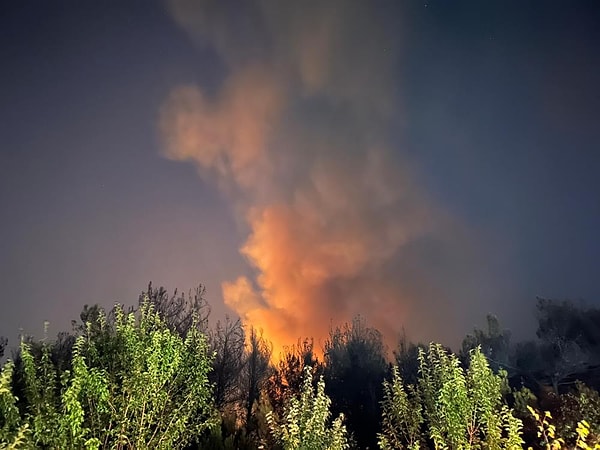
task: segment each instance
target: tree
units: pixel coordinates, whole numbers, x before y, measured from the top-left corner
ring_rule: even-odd
[[[394,356],[399,375],[406,384],[416,385],[419,371],[419,349],[426,350],[427,348],[423,343],[415,344],[408,341],[406,335],[403,333],[399,341],[397,349],[394,352]]]
[[[183,293],[178,294],[177,288],[170,297],[168,291],[161,286],[157,289],[153,289],[151,281],[148,286],[147,292],[142,292],[139,298],[140,305],[146,301],[150,302],[153,306],[155,310],[171,330],[176,332],[185,337],[192,326],[197,327],[201,332],[206,333],[208,329],[208,320],[210,313],[210,308],[205,298],[206,288],[201,284],[195,288],[194,292],[190,291],[186,297]]]
[[[260,394],[264,386],[270,375],[270,361],[272,350],[271,346],[255,328],[251,327],[248,339],[245,362],[241,381],[244,394],[245,420],[247,432],[253,429],[255,424],[252,423],[252,413],[255,403],[259,400]]]
[[[114,342],[112,346],[116,351],[106,354],[99,354],[93,340],[88,341],[86,351],[92,367],[97,365],[107,373],[111,394],[111,410],[116,411],[105,426],[104,442],[110,441],[135,443],[136,448],[181,448],[216,422],[212,401],[212,391],[208,377],[212,361],[207,340],[193,321],[185,338],[172,331],[148,300],[141,304],[137,318],[133,312],[126,314],[121,307],[115,309]]]
[[[240,400],[239,385],[239,378],[245,363],[244,353],[245,349],[245,335],[240,320],[233,321],[228,317],[226,317],[224,323],[218,322],[215,329],[209,332],[209,338],[211,349],[215,355],[209,377],[214,386],[214,393],[215,403],[219,408],[236,403]]]
[[[375,447],[376,443],[376,434],[379,427],[380,407],[380,401],[382,397],[382,384],[388,370],[388,365],[385,358],[386,351],[381,334],[378,330],[367,326],[365,320],[357,316],[351,323],[331,330],[329,337],[325,344],[325,360],[324,377],[335,413],[343,413],[347,418],[349,428],[353,430],[359,448]]]
[[[309,365],[304,370],[304,377],[302,390],[299,396],[293,397],[287,403],[285,407],[282,421],[279,425],[272,411],[267,414],[267,420],[274,438],[286,450],[340,450],[349,448],[346,429],[343,423],[343,417],[341,413],[329,426],[331,401],[325,393],[325,383],[322,376],[319,380],[316,391],[313,386],[312,371]]]
[[[577,307],[571,301],[557,301],[538,298],[537,308],[538,324],[537,335],[541,342],[540,352],[546,365],[545,371],[550,380],[556,394],[559,394],[559,387],[564,380],[585,370],[591,365],[600,363],[600,309],[585,309]]]
[[[502,329],[496,316],[489,314],[487,316],[487,330],[483,330],[475,328],[472,334],[468,334],[463,341],[460,356],[463,361],[468,361],[471,350],[480,347],[481,351],[487,359],[491,367],[497,372],[501,367],[506,370],[509,366],[510,350],[511,350],[510,341],[510,331]]]
[[[0,359],[4,356],[5,350],[8,343],[8,341],[6,337],[2,336],[0,336]]]
[[[314,378],[321,376],[323,372],[323,366],[317,359],[314,353],[314,341],[308,338],[301,341],[300,338],[296,345],[286,347],[273,371],[268,383],[267,388],[270,403],[277,414],[282,414],[284,405],[293,397],[300,393],[303,385],[305,367],[312,367]]]

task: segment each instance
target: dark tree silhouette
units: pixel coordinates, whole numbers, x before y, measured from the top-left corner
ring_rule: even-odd
[[[379,429],[380,415],[381,411],[380,404],[382,397],[382,383],[389,369],[385,356],[386,351],[381,334],[378,330],[368,327],[362,317],[356,317],[351,323],[331,330],[330,335],[325,344],[325,363],[324,376],[328,394],[332,400],[334,415],[343,412],[347,418],[349,429],[353,430],[356,441],[359,448],[376,448],[376,434]]]
[[[209,341],[211,345],[211,350],[216,354],[213,364],[213,370],[208,376],[214,386],[215,403],[220,409],[226,406],[234,404],[240,400],[239,383],[239,379],[246,362],[244,357],[245,347],[245,334],[239,319],[233,321],[227,316],[224,322],[218,321],[214,330],[209,331]]]
[[[537,308],[538,326],[536,334],[541,341],[540,346],[540,353],[546,364],[546,371],[554,390],[558,395],[559,387],[566,380],[584,371],[590,367],[600,363],[600,310],[592,308],[586,309],[577,306],[571,301],[560,301],[538,298]]]
[[[270,375],[270,360],[272,352],[272,347],[255,328],[251,327],[248,335],[248,339],[245,362],[242,374],[241,387],[242,385],[245,413],[245,421],[247,430],[250,431],[256,427],[252,420],[253,416],[252,414],[254,405],[259,401],[260,394]]]
[[[139,302],[141,304],[146,296],[155,309],[171,330],[175,331],[182,336],[186,336],[191,326],[195,323],[204,334],[208,329],[208,320],[210,313],[210,308],[205,298],[205,287],[201,284],[195,288],[194,292],[190,291],[187,296],[182,293],[178,293],[177,288],[171,296],[162,286],[157,289],[152,287],[152,282],[150,282],[147,290],[140,295]]]
[[[402,379],[408,385],[416,385],[419,373],[419,348],[427,352],[428,347],[422,343],[416,344],[408,341],[406,335],[403,333],[401,337],[397,348],[394,352],[395,361]]]
[[[7,346],[8,342],[7,338],[3,336],[0,336],[0,359],[3,357]]]
[[[501,368],[506,369],[510,369],[510,353],[511,349],[510,340],[510,331],[502,329],[497,317],[491,314],[487,314],[487,330],[483,330],[475,328],[472,334],[469,334],[463,339],[462,346],[459,356],[463,362],[469,361],[469,352],[473,349],[479,346],[482,352],[487,358],[491,368],[496,372]]]

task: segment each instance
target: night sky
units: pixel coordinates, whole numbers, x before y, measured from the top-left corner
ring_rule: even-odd
[[[39,335],[48,319],[52,333],[67,329],[85,304],[133,304],[148,282],[186,291],[203,282],[215,320],[229,314],[260,328],[277,347],[311,335],[322,344],[330,327],[360,314],[381,331],[392,346],[403,327],[412,340],[441,341],[453,346],[491,311],[517,336],[531,335],[536,297],[581,299],[600,305],[600,2],[594,1],[303,1],[57,1],[5,1],[0,8],[0,281],[2,288],[0,331],[14,342],[19,331]]]

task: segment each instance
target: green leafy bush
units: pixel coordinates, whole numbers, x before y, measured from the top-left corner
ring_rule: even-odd
[[[418,449],[422,444],[421,428],[424,420],[421,404],[422,400],[418,390],[413,384],[405,387],[398,366],[393,366],[392,381],[384,381],[384,398],[382,402],[382,432],[378,434],[380,448],[386,450],[405,448]]]
[[[170,330],[148,302],[143,302],[137,314],[133,312],[125,313],[122,307],[115,307],[113,322],[109,324],[102,310],[86,325],[84,333],[76,339],[72,353],[71,369],[60,371],[50,358],[50,346],[43,342],[40,357],[34,355],[30,344],[23,342],[21,346],[22,374],[24,393],[22,412],[18,410],[10,381],[13,367],[12,363],[5,364],[0,381],[0,437],[6,448],[18,448],[18,442],[22,442],[24,448],[74,449],[121,448],[140,448],[169,449],[182,448],[198,437],[203,431],[216,423],[217,417],[213,406],[212,391],[208,378],[212,359],[206,338],[193,326],[185,338]]]
[[[14,365],[10,360],[4,366],[0,375],[0,449],[13,449],[24,448],[27,441],[28,425],[22,421],[17,406],[17,398],[13,393],[11,387],[11,380],[13,375]]]
[[[379,444],[382,449],[401,448],[418,448],[426,442],[422,429],[426,429],[426,436],[438,449],[455,448],[467,449],[478,448],[521,448],[521,421],[513,416],[511,410],[502,402],[502,394],[506,381],[504,372],[497,375],[491,370],[485,357],[477,347],[469,353],[469,368],[465,371],[461,366],[458,358],[438,344],[431,344],[427,352],[420,350],[419,357],[420,368],[417,385],[404,386],[397,368],[394,369],[392,381],[384,383],[384,390],[382,431],[379,435]]]
[[[281,423],[278,424],[272,411],[267,414],[267,420],[274,438],[285,450],[340,450],[349,448],[346,428],[343,423],[343,415],[338,416],[329,426],[331,400],[325,395],[325,384],[321,376],[315,392],[313,385],[311,368],[307,366],[304,371],[304,380],[301,394],[297,397],[292,397],[284,409],[284,413]]]

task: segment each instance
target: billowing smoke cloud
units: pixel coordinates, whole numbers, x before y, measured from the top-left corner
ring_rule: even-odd
[[[455,311],[457,303],[481,294],[470,280],[476,274],[479,258],[466,229],[428,198],[415,178],[417,173],[390,137],[403,125],[396,70],[399,52],[394,37],[371,2],[327,1],[192,2],[175,0],[169,4],[173,17],[199,45],[211,47],[226,69],[227,77],[214,93],[193,85],[176,88],[163,107],[160,124],[167,158],[196,163],[202,176],[215,182],[231,201],[235,212],[247,226],[248,238],[240,250],[257,274],[252,280],[244,276],[222,284],[224,301],[247,322],[261,328],[277,347],[295,342],[299,337],[312,336],[322,343],[331,327],[361,313],[393,343],[403,326],[416,339],[449,339],[452,327],[466,332]]]

